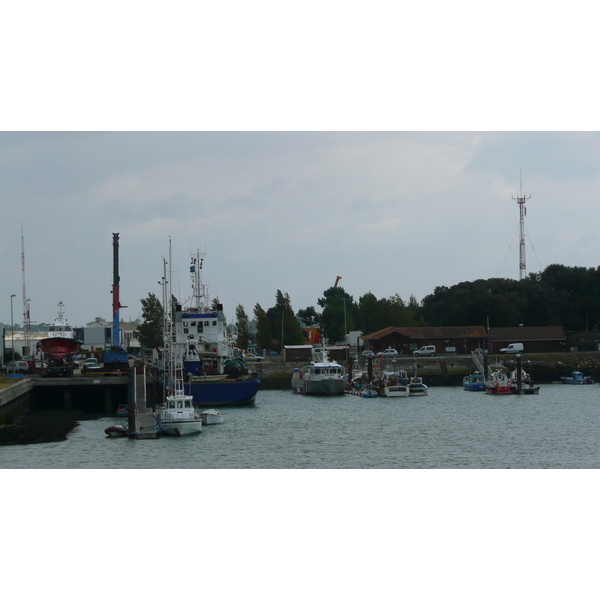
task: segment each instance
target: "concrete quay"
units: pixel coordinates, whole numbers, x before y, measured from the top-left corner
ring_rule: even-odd
[[[0,409],[3,413],[11,410],[27,399],[31,400],[37,408],[61,408],[65,410],[73,410],[78,409],[87,412],[111,413],[115,411],[119,404],[127,403],[127,377],[119,376],[90,377],[86,376],[66,378],[62,377],[52,378],[45,378],[33,376],[27,376],[21,380],[0,390]]]

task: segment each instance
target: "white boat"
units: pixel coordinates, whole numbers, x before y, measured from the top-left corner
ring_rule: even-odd
[[[166,397],[157,411],[157,424],[158,430],[161,434],[179,436],[201,433],[203,421],[201,414],[194,406],[192,395],[185,394],[183,386],[183,361],[184,345],[172,341],[166,347],[168,370],[168,379],[165,387]]]
[[[202,417],[198,411],[193,407],[193,397],[188,395],[176,393],[168,397],[163,405],[158,409],[157,418],[158,429],[161,434],[179,436],[201,433],[203,421]]]
[[[224,415],[220,412],[214,409],[206,409],[201,412],[202,421],[203,425],[207,425],[220,424],[224,422]]]
[[[408,397],[410,394],[410,390],[408,384],[396,384],[394,385],[388,385],[384,387],[384,395],[387,397]]]
[[[329,360],[327,352],[324,350],[322,362],[313,362],[301,370],[295,367],[291,382],[293,393],[307,395],[343,395],[348,383],[343,378],[343,367],[336,362]]]
[[[409,392],[409,396],[424,396],[428,395],[428,387],[423,382],[422,378],[418,376],[412,376],[408,384]]]

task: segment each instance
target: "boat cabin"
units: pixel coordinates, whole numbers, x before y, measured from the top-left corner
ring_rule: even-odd
[[[192,408],[192,402],[191,398],[189,399],[183,399],[177,398],[179,399],[170,399],[167,404],[167,408],[171,409],[175,409]]]

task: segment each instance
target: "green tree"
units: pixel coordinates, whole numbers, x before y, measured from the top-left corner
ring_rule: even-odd
[[[250,338],[249,320],[244,308],[241,304],[238,304],[236,308],[237,347],[243,349],[248,349]]]
[[[150,293],[146,299],[141,299],[142,309],[142,314],[143,322],[138,328],[140,344],[148,348],[155,348],[164,345],[163,334],[163,308],[161,303],[155,294]]]
[[[256,344],[260,350],[269,349],[273,349],[272,346],[273,334],[268,316],[262,307],[257,303],[254,308],[254,317],[256,321]]]
[[[276,297],[276,303],[275,308],[277,312],[276,331],[280,339],[280,345],[299,345],[303,343],[303,336],[301,327],[293,311],[290,298],[288,294],[277,290]],[[283,339],[280,338],[283,334]]]
[[[320,320],[321,314],[317,313],[314,307],[310,306],[305,309],[300,309],[297,313],[297,317],[302,323],[306,327],[320,324]]]
[[[346,293],[344,288],[333,286],[324,291],[323,296],[317,302],[323,309],[321,317],[321,323],[324,337],[328,339],[330,344],[344,339],[344,334],[356,328],[355,315],[357,311],[352,296]]]

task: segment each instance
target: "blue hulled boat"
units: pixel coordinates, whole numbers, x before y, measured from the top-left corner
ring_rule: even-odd
[[[169,327],[173,341],[184,345],[183,366],[184,392],[193,397],[193,404],[202,408],[253,405],[261,383],[256,373],[250,372],[240,351],[234,347],[234,340],[228,331],[222,304],[211,303],[208,298],[207,287],[203,284],[200,276],[203,260],[198,252],[192,259],[190,267],[193,295],[188,306],[184,308],[176,304],[172,322]],[[158,364],[158,381],[163,381],[164,365]]]
[[[463,384],[464,390],[469,391],[485,391],[485,379],[483,375],[478,372],[480,371],[476,371],[473,373],[468,375],[463,378]]]
[[[561,377],[563,383],[568,384],[580,385],[587,384],[593,384],[594,382],[593,378],[589,376],[584,376],[582,372],[574,371],[570,377]]]

